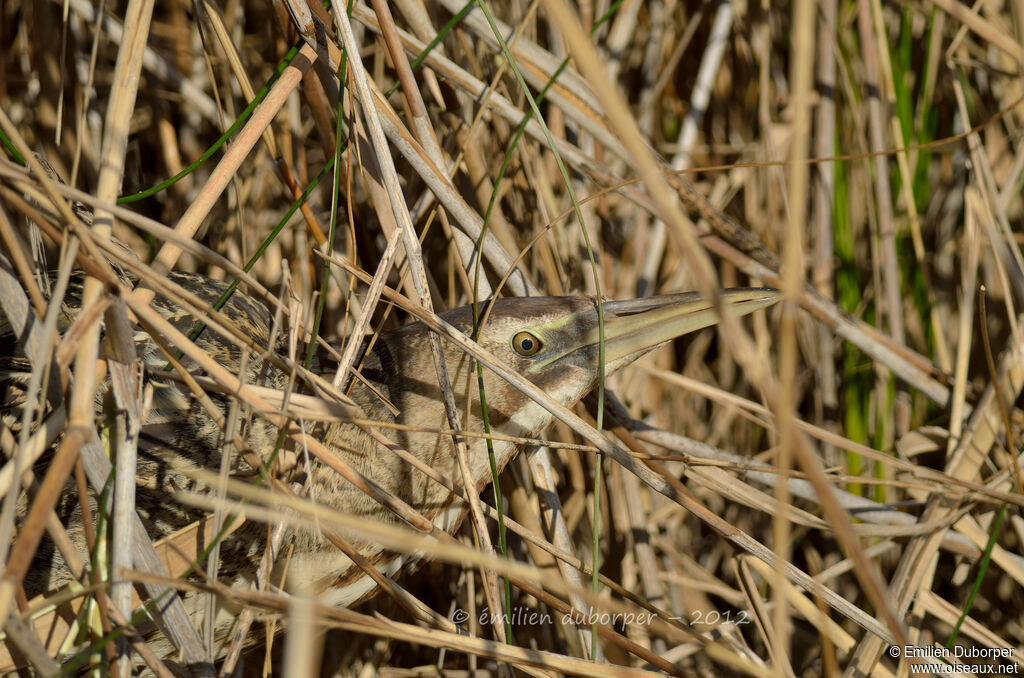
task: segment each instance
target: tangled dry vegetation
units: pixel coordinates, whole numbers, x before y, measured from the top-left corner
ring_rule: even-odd
[[[1024,8],[1018,3],[795,2],[786,7],[740,2],[477,3],[449,0],[351,2],[351,19],[306,2],[8,2],[0,5],[0,129],[8,144],[0,166],[3,314],[37,319],[5,361],[32,359],[34,414],[22,428],[21,408],[4,411],[0,602],[6,670],[117,673],[116,649],[124,632],[134,657],[155,673],[236,671],[282,675],[498,675],[506,665],[527,674],[906,675],[912,667],[891,645],[923,647],[940,662],[1019,668],[1024,640],[1020,444],[1024,352],[1015,304],[1024,300],[1024,260],[1019,249]],[[385,594],[354,610],[334,610],[275,592],[217,589],[218,573],[165,543],[156,545],[170,571],[161,575],[103,531],[126,520],[101,515],[98,548],[64,556],[75,583],[30,599],[22,585],[38,549],[67,549],[65,529],[50,516],[58,501],[117,491],[83,459],[115,435],[79,389],[112,359],[110,322],[96,345],[99,309],[62,336],[43,321],[50,303],[34,271],[83,269],[108,284],[100,296],[116,306],[114,264],[154,286],[156,269],[200,272],[282,300],[279,320],[302,356],[311,330],[340,351],[362,313],[376,331],[405,324],[420,275],[437,311],[491,294],[599,294],[612,299],[752,284],[783,288],[788,301],[723,333],[707,330],[664,346],[608,381],[610,404],[603,435],[663,477],[661,493],[605,456],[603,475],[585,438],[597,405],[585,400],[574,428],[558,423],[543,434],[551,447],[520,455],[499,479],[512,529],[507,553],[468,562],[464,550],[446,549],[400,584],[425,605],[417,615]],[[258,648],[206,669],[208,629],[177,625],[182,650],[162,662],[156,647],[112,601],[110,580],[138,583],[135,606],[150,600],[153,586],[204,587],[234,601]],[[511,641],[503,624],[480,623],[487,581],[510,574]],[[206,152],[212,155],[179,181],[129,205],[112,204],[177,174]],[[940,658],[946,645],[1005,653],[997,660]],[[274,516],[275,496],[265,490],[250,497],[251,521]],[[599,615],[597,627],[562,622],[572,607]],[[595,540],[601,576],[595,595],[590,584]],[[45,157],[67,186],[43,172],[32,153]],[[478,549],[468,520],[458,538]],[[410,529],[407,550],[424,543]]]

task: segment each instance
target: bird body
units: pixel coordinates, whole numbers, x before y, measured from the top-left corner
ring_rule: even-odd
[[[360,368],[362,379],[353,380],[348,394],[368,420],[385,424],[376,437],[369,426],[348,421],[302,422],[302,426],[339,460],[449,533],[458,528],[467,507],[450,489],[429,478],[386,447],[393,446],[408,452],[458,487],[462,480],[451,435],[437,432],[449,428],[430,350],[429,328],[419,322],[382,335],[365,345]],[[595,387],[599,374],[600,344],[604,344],[606,374],[613,372],[651,349],[683,333],[713,324],[716,318],[709,303],[692,293],[620,302],[604,301],[603,343],[596,301],[583,297],[545,297],[496,300],[476,339],[487,351],[563,405],[570,406]],[[236,453],[222,465],[223,435],[220,425],[180,383],[154,380],[139,453],[137,511],[154,541],[205,518],[205,512],[170,499],[183,491],[209,491],[191,470],[206,469],[257,477]],[[292,555],[273,564],[270,581],[286,590],[312,591],[326,604],[348,607],[372,595],[377,586],[314,524],[294,529]],[[289,450],[293,463],[281,473],[283,481],[339,513],[389,523],[401,522],[399,517],[320,460],[301,450]],[[482,371],[490,428],[506,437],[535,438],[551,420],[551,413],[487,368]],[[243,381],[283,391],[291,388],[287,372],[258,352],[246,357],[236,343],[208,328],[195,343],[236,374],[244,363]],[[267,543],[266,526],[250,520],[221,543],[220,581],[235,587],[251,585]],[[443,353],[465,429],[478,432],[484,429],[474,360],[454,344],[443,340]],[[261,302],[236,292],[221,312],[267,352],[284,355],[284,341],[274,341],[272,315]],[[266,463],[277,449],[278,427],[257,413],[247,417],[243,432],[247,447]],[[357,553],[390,577],[417,559],[415,554],[393,554],[378,545],[355,539]],[[779,295],[773,290],[731,290],[723,293],[725,302],[741,316],[774,303]],[[469,470],[478,490],[491,481],[491,470],[485,439],[467,437]],[[202,276],[174,273],[169,280],[210,305],[226,286]],[[152,305],[181,332],[188,332],[196,322],[187,305],[158,295]],[[69,579],[55,553],[25,586],[41,592]],[[162,370],[168,362],[147,333],[136,334],[138,354],[148,367]],[[473,334],[473,309],[464,307],[440,314],[442,319],[467,335]],[[84,547],[78,503],[70,499],[63,508],[72,535]],[[514,441],[493,440],[496,465],[499,472],[518,450]],[[217,636],[226,637],[233,611],[226,605]],[[205,609],[196,596],[185,602],[197,619]],[[75,294],[65,301],[69,322],[75,315]],[[216,403],[227,413],[229,397],[217,394]],[[182,359],[187,370],[198,371],[196,363]]]

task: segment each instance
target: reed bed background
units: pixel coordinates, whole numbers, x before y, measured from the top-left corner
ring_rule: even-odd
[[[344,30],[334,11],[301,2],[29,3],[9,0],[0,7],[0,128],[9,143],[0,167],[0,208],[6,315],[20,302],[42,318],[48,299],[33,288],[32,269],[82,268],[111,283],[109,264],[135,260],[242,282],[246,292],[278,298],[301,355],[311,330],[340,351],[368,303],[376,331],[412,319],[380,285],[417,303],[418,275],[438,311],[491,295],[581,294],[620,298],[734,286],[778,286],[786,301],[771,312],[672,342],[607,381],[611,400],[602,433],[668,481],[673,497],[658,492],[606,456],[599,475],[594,447],[567,425],[547,430],[550,449],[521,454],[500,477],[507,513],[536,538],[578,561],[564,568],[534,542],[511,534],[508,558],[448,548],[401,583],[438,615],[419,620],[384,595],[353,611],[331,611],[271,593],[236,595],[262,644],[235,666],[251,675],[459,675],[499,673],[621,675],[661,670],[684,675],[908,675],[909,663],[889,646],[1004,650],[1000,660],[937,659],[1021,667],[1024,599],[1019,445],[1024,361],[1016,308],[1024,296],[1024,259],[1020,253],[1024,5],[1006,4],[835,2],[764,3],[634,2],[354,2]],[[106,654],[121,623],[106,612],[110,563],[83,561],[85,587],[29,601],[20,587],[37,543],[60,536],[59,527],[24,524],[25,508],[86,487],[69,480],[92,420],[91,395],[69,392],[68,424],[55,423],[44,393],[35,401],[47,440],[65,440],[0,525],[5,568],[0,591],[8,647],[37,672],[115,671]],[[96,344],[99,314],[60,344],[51,375],[74,374],[73,383],[93,383],[96,363],[66,357]],[[512,574],[511,599],[511,643],[500,624],[481,623],[483,572]],[[80,636],[58,651],[39,620],[53,599],[80,615]],[[567,606],[581,603],[603,617],[594,654],[587,626],[560,623]],[[181,180],[110,214],[114,200],[157,185],[211,153]],[[3,452],[15,459],[29,438],[5,419]],[[31,153],[41,154],[77,193],[71,196],[39,168]],[[92,230],[82,226],[70,196],[99,211]],[[595,531],[603,583],[590,595]],[[17,467],[9,460],[3,490],[14,494]],[[597,405],[587,400],[576,412],[592,425]],[[459,539],[475,549],[472,531],[464,525]],[[554,487],[537,485],[548,464]],[[405,226],[393,198],[412,216]]]

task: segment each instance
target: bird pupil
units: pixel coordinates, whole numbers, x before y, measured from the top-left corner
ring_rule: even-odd
[[[533,346],[533,341],[528,337],[522,338],[522,348],[527,351],[532,350]]]

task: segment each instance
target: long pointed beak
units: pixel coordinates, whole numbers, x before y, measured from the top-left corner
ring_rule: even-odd
[[[622,360],[631,360],[663,343],[681,335],[717,324],[718,318],[710,302],[697,293],[692,292],[628,300],[603,302],[605,324],[605,364],[612,370],[615,362]],[[738,318],[777,303],[781,298],[781,291],[764,288],[725,289],[722,294],[726,309]],[[599,340],[596,323],[584,340],[584,344],[596,345]]]

